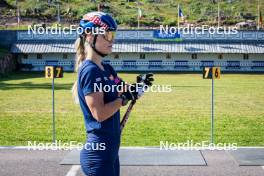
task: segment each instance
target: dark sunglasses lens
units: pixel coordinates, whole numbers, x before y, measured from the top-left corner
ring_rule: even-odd
[[[113,40],[115,36],[115,32],[106,32],[104,35],[105,39],[109,41],[112,41]]]

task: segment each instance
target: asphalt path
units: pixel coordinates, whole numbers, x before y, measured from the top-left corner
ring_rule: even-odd
[[[121,166],[121,176],[179,176],[248,176],[260,176],[264,175],[264,166],[239,166],[233,157],[226,151],[220,150],[222,151],[216,150],[213,151],[209,150],[203,150],[202,154],[207,164],[206,166]],[[83,175],[81,169],[79,165],[61,165],[59,164],[68,153],[70,151],[60,150],[41,150],[13,149],[0,149],[0,176],[26,176],[24,175],[33,176],[79,176]]]

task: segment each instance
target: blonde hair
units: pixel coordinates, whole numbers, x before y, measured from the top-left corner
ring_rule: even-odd
[[[75,72],[78,73],[79,68],[82,63],[85,59],[86,54],[85,49],[85,44],[84,46],[85,41],[83,40],[85,40],[84,36],[80,36],[80,37],[76,39],[75,44],[76,55],[75,62]],[[72,87],[72,92],[75,103],[78,104],[79,102],[77,86],[77,81],[75,81],[74,85]]]

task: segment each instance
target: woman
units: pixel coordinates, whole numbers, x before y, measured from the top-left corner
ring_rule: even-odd
[[[77,51],[76,64],[76,70],[78,73],[78,79],[73,88],[75,95],[78,99],[84,116],[85,125],[88,138],[85,145],[80,154],[80,161],[83,172],[87,175],[98,176],[118,176],[120,171],[118,154],[120,143],[120,113],[119,109],[130,101],[138,98],[138,93],[135,91],[127,90],[123,92],[119,92],[115,89],[106,92],[99,88],[101,83],[102,86],[109,85],[113,87],[118,87],[113,85],[124,85],[122,81],[118,78],[116,73],[110,65],[102,63],[102,58],[112,52],[112,48],[114,37],[114,33],[117,29],[117,25],[114,19],[108,14],[100,12],[93,12],[86,14],[80,22],[80,26],[83,32],[76,41],[75,46]]]

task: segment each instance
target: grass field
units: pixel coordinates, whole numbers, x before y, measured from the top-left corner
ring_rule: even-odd
[[[163,85],[172,85],[172,92],[168,93],[159,93],[149,92],[145,94],[135,106],[123,134],[122,141],[122,146],[159,146],[160,141],[168,141],[172,143],[183,142],[190,140],[194,142],[209,141],[210,135],[211,81],[202,79],[201,74],[155,74],[156,84]],[[52,138],[52,104],[51,79],[45,79],[43,73],[28,73],[20,72],[4,78],[0,78],[0,145],[27,145],[27,141],[51,142]],[[236,143],[240,146],[264,146],[264,76],[255,74],[223,74],[220,80],[215,80],[215,143]],[[56,120],[57,139],[65,142],[70,141],[84,142],[85,138],[85,132],[83,118],[79,106],[73,103],[70,90],[75,79],[76,75],[72,73],[65,73],[64,78],[55,80]],[[137,74],[120,73],[120,76],[128,81],[133,82]],[[122,108],[121,113],[123,114],[126,108]]]

